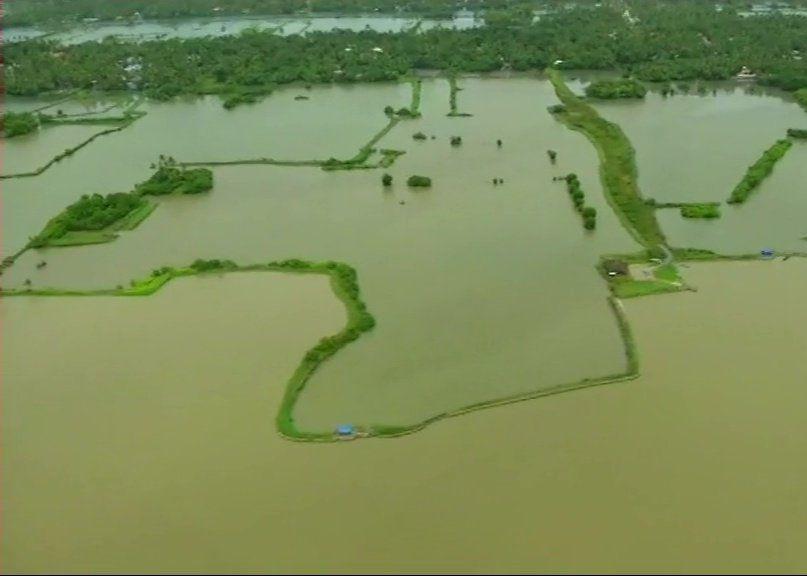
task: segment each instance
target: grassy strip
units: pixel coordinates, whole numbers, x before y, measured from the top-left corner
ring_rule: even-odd
[[[19,173],[14,174],[0,175],[0,180],[5,179],[33,177],[40,175],[52,166],[65,158],[71,156],[81,149],[90,144],[98,138],[124,130],[137,120],[145,115],[145,113],[137,113],[129,116],[127,120],[122,124],[113,128],[103,130],[94,134],[74,147],[67,149],[56,156],[44,165],[31,172]]]
[[[463,89],[458,86],[456,75],[452,75],[448,78],[450,89],[449,103],[450,105],[450,111],[446,116],[453,117],[469,117],[473,114],[458,112],[457,93]]]
[[[665,244],[665,239],[656,219],[654,211],[642,198],[638,185],[634,150],[630,142],[619,126],[601,118],[595,110],[571,91],[556,70],[549,70],[548,75],[562,104],[552,109],[553,114],[571,129],[579,131],[586,135],[595,146],[600,157],[600,172],[607,198],[622,222],[637,240],[647,247],[652,247]]]
[[[127,122],[131,117],[127,115],[121,116],[81,117],[67,117],[63,118],[39,114],[39,120],[43,126],[76,125],[94,125],[119,124]]]
[[[777,162],[782,159],[793,144],[790,140],[785,139],[781,139],[763,153],[760,159],[749,168],[741,181],[737,185],[732,192],[728,201],[729,204],[741,204],[745,202],[750,195],[761,183],[766,178],[771,174]]]
[[[612,286],[614,295],[618,298],[623,299],[667,293],[682,292],[682,287],[666,281],[656,280],[639,280],[625,279],[613,283]]]
[[[720,207],[712,204],[691,204],[680,207],[680,213],[682,217],[692,219],[717,219],[721,217]]]
[[[322,167],[327,161],[319,160],[299,160],[295,161],[283,160],[278,160],[270,158],[258,158],[256,159],[246,159],[227,161],[207,161],[185,162],[179,162],[178,165],[183,167],[204,166],[225,166],[248,165],[270,165],[292,167]]]
[[[374,328],[376,321],[361,298],[356,271],[349,265],[333,261],[314,263],[295,259],[248,266],[239,266],[232,262],[215,260],[207,261],[198,260],[189,267],[183,268],[166,267],[154,271],[151,277],[142,280],[132,281],[130,286],[113,289],[91,290],[29,289],[0,291],[0,297],[31,296],[146,296],[154,294],[174,278],[204,274],[255,271],[289,272],[301,274],[325,274],[329,276],[334,293],[345,305],[348,317],[347,325],[337,334],[325,337],[306,353],[300,364],[288,382],[276,419],[278,430],[285,437],[296,440],[329,441],[336,439],[333,433],[312,433],[298,430],[292,413],[300,395],[310,379],[322,364],[344,347],[356,340],[364,333]]]
[[[135,229],[157,208],[157,204],[150,202],[146,202],[128,214],[112,226],[112,229],[130,231]]]
[[[107,230],[89,231],[71,231],[64,234],[63,236],[49,240],[46,247],[61,247],[80,246],[107,243],[113,241],[117,238],[117,234],[111,232]]]
[[[335,335],[324,338],[306,354],[288,382],[276,419],[278,430],[284,437],[293,440],[327,442],[340,440],[333,432],[306,432],[298,429],[293,416],[294,409],[306,385],[322,364],[344,347],[375,327],[375,320],[361,298],[356,271],[347,264],[332,262],[313,263],[300,260],[287,260],[241,267],[228,261],[198,261],[186,268],[163,268],[155,271],[150,278],[132,282],[129,287],[94,290],[29,289],[0,291],[0,297],[29,296],[89,296],[142,297],[154,294],[175,278],[210,273],[222,273],[256,271],[271,271],[310,274],[328,274],[335,294],[345,305],[348,315],[348,321],[345,327]],[[416,432],[433,423],[479,410],[515,403],[556,394],[635,379],[638,375],[639,363],[634,338],[620,302],[611,296],[607,301],[615,316],[624,346],[627,367],[623,373],[593,379],[589,378],[536,391],[473,404],[455,410],[442,413],[408,426],[375,425],[359,432],[357,436],[393,437]]]
[[[422,90],[422,79],[416,78],[411,80],[412,90],[412,97],[409,110],[410,110],[410,118],[417,118],[421,116],[420,109]]]

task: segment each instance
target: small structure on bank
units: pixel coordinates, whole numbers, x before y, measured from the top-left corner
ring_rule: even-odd
[[[608,259],[603,262],[603,268],[606,274],[610,277],[627,277],[629,274],[629,265],[624,261],[616,259]]]
[[[766,258],[770,258],[774,257],[775,253],[774,249],[766,248],[762,249],[760,253],[762,257]]]
[[[344,438],[352,438],[356,436],[357,432],[356,427],[351,424],[342,424],[336,427],[335,433],[337,437]]]

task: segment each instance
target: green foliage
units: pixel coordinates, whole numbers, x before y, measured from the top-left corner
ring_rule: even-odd
[[[744,18],[731,9],[718,12],[708,2],[641,2],[630,8],[639,20],[631,24],[623,16],[619,3],[603,2],[602,6],[582,5],[549,12],[532,24],[529,17],[518,16],[510,23],[496,22],[498,9],[508,9],[513,3],[498,0],[484,3],[493,25],[468,30],[434,29],[415,34],[336,30],[331,32],[283,37],[270,31],[231,36],[150,41],[136,44],[114,41],[60,47],[60,57],[54,57],[52,46],[43,40],[4,46],[6,88],[8,94],[27,95],[70,89],[126,90],[127,79],[119,64],[131,56],[143,64],[141,86],[152,97],[167,99],[180,94],[218,93],[229,94],[289,83],[388,81],[408,77],[412,69],[436,69],[452,74],[516,70],[544,69],[560,58],[559,67],[570,69],[623,70],[644,81],[678,82],[700,79],[729,79],[747,64],[758,74],[759,81],[793,91],[807,88],[807,62],[791,58],[793,48],[804,50],[805,19],[795,16]],[[197,3],[204,2],[209,15],[211,0],[137,0],[140,13],[173,17],[195,13]],[[387,9],[415,10],[415,5],[431,13],[433,5],[425,0],[350,0],[329,2],[334,10],[382,5]],[[118,12],[111,5],[127,5],[122,14],[132,15],[134,0],[78,0],[90,3],[99,15]],[[302,4],[288,0],[262,0],[260,6],[270,12],[284,2],[285,9],[298,10]],[[26,2],[61,13],[73,2]],[[452,115],[457,115],[456,90],[452,90]],[[440,0],[440,11],[455,5],[448,0]],[[304,3],[313,10],[327,0]],[[220,7],[229,14],[233,5]]]
[[[382,176],[382,182],[383,186],[387,187],[391,186],[393,182],[393,178],[390,174],[386,173]]]
[[[732,192],[730,197],[727,203],[734,204],[740,204],[745,202],[749,196],[761,183],[766,178],[771,174],[777,162],[783,158],[786,153],[792,146],[792,142],[785,139],[776,141],[776,143],[763,153],[762,157],[749,168],[741,181],[737,185]]]
[[[665,243],[665,239],[656,219],[654,209],[645,203],[638,188],[634,151],[628,139],[618,126],[601,118],[594,109],[574,94],[566,85],[557,71],[549,70],[549,76],[564,107],[556,116],[570,127],[583,133],[594,143],[600,156],[601,166],[601,176],[606,194],[621,220],[645,246],[651,247]]]
[[[797,102],[807,111],[807,87],[805,87],[795,91],[794,96]]]
[[[239,93],[232,94],[226,97],[223,102],[223,107],[228,110],[231,110],[242,104],[252,104],[257,102],[257,96],[251,93],[237,92]]]
[[[595,81],[588,85],[585,90],[587,96],[592,98],[605,99],[617,99],[644,98],[647,92],[646,87],[642,84],[634,79],[620,79],[616,80],[601,80]]]
[[[417,175],[413,175],[408,178],[407,183],[408,187],[431,187],[432,183],[431,178],[425,176]]]
[[[796,139],[807,139],[807,129],[798,129],[792,128],[787,131],[788,137]]]
[[[414,140],[423,141],[427,140],[427,135],[422,132],[418,132],[412,135]]]
[[[721,217],[719,206],[711,203],[694,203],[681,205],[680,210],[681,216],[685,218],[696,219],[716,219]]]
[[[585,206],[585,194],[582,189],[578,178],[576,174],[571,173],[564,178],[567,184],[567,190],[573,202],[575,209],[581,215],[584,228],[587,230],[594,230],[596,227],[597,212],[595,208]]]
[[[12,112],[7,112],[2,118],[2,129],[4,130],[6,138],[13,138],[13,137],[30,133],[36,130],[39,126],[39,122],[37,118],[33,113],[27,112],[16,113]]]
[[[459,136],[451,136],[450,140],[451,146],[456,147],[461,146],[462,144],[462,138]]]
[[[204,259],[197,259],[191,264],[190,268],[197,272],[206,272],[233,269],[237,268],[237,265],[233,262],[229,260],[211,259],[206,260]]]
[[[213,187],[213,178],[212,171],[206,168],[187,169],[179,168],[172,161],[162,160],[156,172],[146,181],[137,185],[136,190],[138,194],[159,196],[176,193],[187,194],[196,194],[208,191]]]
[[[101,231],[125,217],[132,212],[142,207],[146,202],[135,193],[114,193],[104,196],[99,194],[87,195],[82,196],[80,200],[69,206],[60,214],[50,221],[42,232],[31,240],[30,246],[36,248],[52,245],[56,245],[58,240],[73,232],[86,232]],[[69,244],[84,243],[96,243],[98,236],[93,236],[93,242],[86,242],[90,238],[86,237],[72,239]],[[108,241],[108,236],[102,241]]]

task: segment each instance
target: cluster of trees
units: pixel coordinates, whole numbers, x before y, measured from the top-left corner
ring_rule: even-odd
[[[211,259],[197,259],[191,264],[190,268],[197,272],[204,272],[237,268],[235,262],[229,260]]]
[[[642,1],[631,4],[632,13],[639,21],[628,20],[614,4],[584,5],[550,12],[534,22],[529,18],[494,20],[486,26],[467,30],[439,28],[415,34],[341,30],[283,37],[267,32],[250,31],[241,35],[212,38],[173,39],[135,44],[112,40],[65,47],[42,41],[25,42],[4,47],[7,93],[26,96],[59,89],[127,90],[123,66],[130,57],[142,63],[142,88],[153,97],[168,98],[181,94],[248,92],[287,83],[382,81],[399,79],[414,69],[438,69],[452,73],[542,69],[552,65],[567,69],[622,70],[625,74],[647,81],[678,81],[732,78],[744,65],[752,68],[762,82],[794,91],[807,88],[807,18],[797,16],[742,17],[732,6],[717,12],[712,2],[690,1],[670,3]],[[456,108],[456,87],[452,87],[452,109]]]
[[[33,25],[48,21],[79,20],[85,18],[99,18],[105,20],[120,18],[128,20],[133,19],[136,13],[147,19],[159,19],[221,15],[257,14],[276,15],[287,15],[303,13],[338,13],[355,14],[376,12],[414,14],[437,18],[450,17],[459,9],[477,10],[483,8],[501,9],[520,4],[525,6],[540,5],[537,0],[310,0],[304,2],[300,0],[65,0],[6,0],[6,26]]]
[[[208,191],[213,188],[213,175],[211,170],[205,168],[185,169],[176,166],[172,159],[161,157],[156,172],[146,181],[137,185],[136,190],[137,194],[158,196],[176,193],[187,194],[196,194]]]
[[[100,194],[86,195],[82,196],[80,200],[69,206],[46,226],[42,233],[32,239],[30,245],[35,248],[42,247],[54,240],[61,238],[69,232],[80,231],[96,231],[104,229],[143,205],[145,201],[135,193],[115,193],[104,196]]]
[[[730,204],[740,204],[745,202],[752,191],[758,187],[762,181],[770,175],[773,170],[775,165],[787,152],[792,146],[792,142],[786,139],[781,139],[763,153],[762,157],[749,168],[743,178],[737,185],[732,192],[728,202]]]
[[[432,181],[430,177],[423,176],[419,175],[413,175],[408,178],[407,183],[408,187],[431,187]]]
[[[787,131],[788,137],[799,139],[807,139],[807,129],[798,129],[792,128]]]
[[[0,119],[0,129],[2,129],[6,138],[10,138],[35,131],[39,126],[39,120],[35,114],[28,112],[15,113],[13,112],[6,112]]]
[[[585,89],[586,95],[593,98],[604,99],[644,98],[647,92],[647,88],[642,83],[630,78],[612,80],[600,80],[590,83]]]
[[[462,145],[462,137],[460,136],[451,136],[450,140],[451,146],[456,147]]]
[[[597,212],[595,208],[585,205],[585,195],[582,189],[578,178],[576,174],[572,173],[566,176],[567,190],[573,202],[575,209],[581,216],[583,220],[583,225],[586,230],[594,230],[596,227]]]

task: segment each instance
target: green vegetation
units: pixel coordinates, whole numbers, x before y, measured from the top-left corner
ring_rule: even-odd
[[[451,146],[456,147],[461,146],[462,144],[462,138],[459,136],[451,136],[450,140]]]
[[[390,174],[386,173],[382,176],[382,183],[384,187],[388,187],[392,185],[393,181],[393,177]]]
[[[582,189],[578,178],[576,174],[572,173],[564,178],[567,185],[567,190],[573,202],[575,209],[582,217],[583,225],[586,230],[594,230],[596,227],[597,210],[593,207],[585,206],[585,195]]]
[[[761,183],[766,178],[771,174],[777,162],[783,158],[786,153],[792,146],[792,142],[785,139],[777,141],[774,145],[764,152],[761,158],[749,168],[740,183],[734,188],[728,201],[729,204],[740,204],[745,202],[750,195]]]
[[[134,193],[115,193],[104,196],[98,194],[82,196],[80,200],[69,206],[60,214],[51,220],[42,232],[31,240],[30,246],[34,248],[49,246],[105,242],[115,238],[103,230],[138,209],[142,209],[146,201]]]
[[[804,50],[806,20],[798,16],[743,18],[732,6],[718,12],[710,2],[631,2],[631,12],[639,21],[624,19],[622,3],[607,2],[598,7],[587,1],[546,14],[534,22],[523,14],[523,2],[485,1],[487,26],[468,30],[434,29],[415,34],[336,30],[332,32],[282,37],[269,31],[230,36],[128,43],[113,41],[66,46],[55,52],[47,41],[32,41],[4,46],[7,94],[31,95],[62,90],[126,91],[128,79],[120,64],[131,58],[142,64],[140,88],[152,97],[169,98],[182,94],[233,94],[243,91],[253,93],[289,83],[387,81],[410,77],[413,69],[441,70],[449,74],[541,70],[560,60],[558,67],[569,69],[619,70],[641,81],[672,82],[731,79],[745,64],[755,71],[759,82],[792,91],[807,89],[807,62],[792,58],[792,49]],[[165,14],[171,17],[198,12],[191,7],[202,0],[142,0],[125,0],[112,3],[95,0],[85,12],[54,2],[12,0],[10,6],[38,5],[44,12],[27,12],[29,16],[65,11],[83,16],[119,13],[108,5],[128,5],[121,15],[131,16],[136,8],[143,14]],[[389,0],[359,0],[337,3],[330,0],[331,9],[344,12],[361,7],[415,11],[416,6],[430,12],[427,0],[396,2]],[[283,3],[285,11],[300,10],[303,4],[287,0],[241,0],[255,12],[272,12]],[[5,27],[22,12],[6,6]],[[325,3],[313,0],[303,5],[315,11]],[[439,2],[442,10],[455,7],[449,0]],[[220,6],[220,14],[230,13],[232,7]],[[211,14],[209,2],[200,13]],[[807,102],[807,92],[796,97]]]
[[[673,263],[655,266],[652,270],[652,279],[638,280],[629,275],[620,275],[607,278],[613,294],[618,298],[624,299],[664,293],[677,292],[688,289],[681,278],[677,268]],[[646,261],[642,265],[649,267],[652,265]]]
[[[449,78],[450,92],[449,99],[450,111],[446,116],[453,117],[469,117],[473,114],[458,112],[457,95],[463,89],[458,86],[456,76],[452,74]]]
[[[131,113],[125,116],[126,120],[117,126],[97,132],[75,146],[66,149],[42,166],[30,172],[6,174],[0,175],[0,180],[5,179],[34,177],[40,175],[52,166],[66,158],[71,156],[81,149],[89,145],[98,138],[124,130],[134,122],[146,114],[145,113]]]
[[[807,129],[796,129],[792,128],[787,131],[788,137],[796,139],[807,139]]]
[[[189,169],[178,167],[172,159],[161,156],[156,172],[146,181],[136,186],[136,192],[141,195],[149,195],[158,196],[176,193],[185,194],[196,194],[208,191],[213,187],[213,176],[211,171],[205,168]]]
[[[685,204],[680,207],[680,212],[683,218],[698,219],[716,219],[721,217],[719,206],[712,203],[695,203],[691,204]]]
[[[431,178],[424,176],[417,175],[413,175],[408,178],[407,183],[408,187],[431,187],[432,183]]]
[[[573,93],[566,85],[558,72],[550,69],[548,74],[563,105],[562,111],[555,111],[555,116],[572,129],[580,131],[590,139],[597,149],[600,157],[600,172],[607,198],[622,222],[643,245],[651,247],[665,244],[665,239],[656,219],[654,210],[644,202],[638,187],[634,151],[628,139],[618,126],[601,118],[594,109]]]
[[[807,86],[803,88],[798,90],[794,94],[796,101],[807,111]]]
[[[99,194],[85,195],[47,223],[43,231],[29,241],[28,248],[71,246],[109,242],[117,238],[117,232],[123,230],[133,230],[154,211],[156,205],[146,200],[144,196],[178,193],[185,194],[197,194],[211,189],[213,184],[212,171],[204,168],[189,170],[177,167],[172,159],[161,156],[155,172],[148,180],[137,185],[133,191],[124,193],[115,193],[104,196]]]
[[[427,135],[422,132],[418,132],[412,135],[414,140],[423,141],[427,140]]]
[[[4,132],[6,138],[13,138],[13,137],[30,133],[36,130],[39,126],[39,122],[36,115],[30,112],[20,112],[22,113],[6,112],[0,119],[1,127]]]
[[[635,79],[620,79],[616,80],[602,80],[594,81],[585,88],[585,92],[588,97],[600,99],[639,99],[644,98],[647,92],[646,87]]]
[[[153,295],[174,279],[214,272],[236,273],[262,271],[308,274],[328,274],[335,294],[345,305],[348,315],[347,325],[338,333],[324,338],[305,354],[300,364],[288,382],[276,419],[278,431],[290,440],[327,442],[340,440],[332,432],[306,432],[298,429],[294,416],[294,409],[306,385],[322,364],[344,347],[375,327],[376,321],[362,299],[356,270],[346,264],[332,261],[316,263],[293,259],[263,264],[240,266],[228,260],[197,260],[190,267],[182,268],[164,267],[153,271],[149,278],[132,281],[129,287],[83,291],[75,290],[26,288],[0,291],[0,297],[29,296],[88,296],[143,297]],[[610,297],[608,302],[616,318],[625,349],[626,369],[621,373],[593,379],[589,378],[528,393],[474,404],[452,411],[442,413],[410,426],[377,425],[365,430],[360,430],[358,436],[392,437],[415,432],[442,419],[459,416],[474,411],[576,390],[634,379],[638,376],[639,363],[635,343],[621,304]]]

